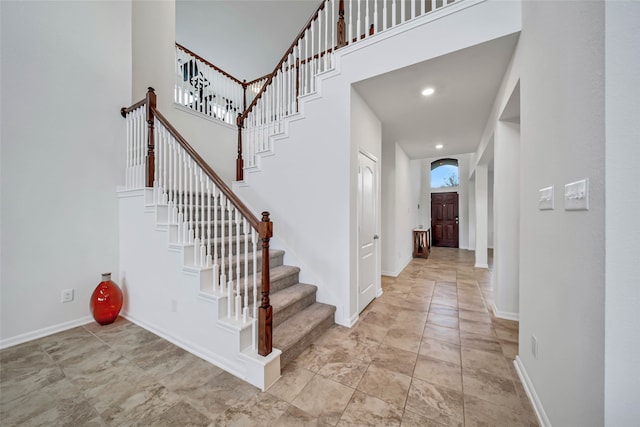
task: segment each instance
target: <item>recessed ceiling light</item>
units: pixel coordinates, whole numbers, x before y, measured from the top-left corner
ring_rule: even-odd
[[[434,147],[437,149],[441,149],[443,148],[443,144],[438,144]]]
[[[432,88],[427,88],[423,90],[422,93],[423,96],[429,96],[431,95],[436,91]]]

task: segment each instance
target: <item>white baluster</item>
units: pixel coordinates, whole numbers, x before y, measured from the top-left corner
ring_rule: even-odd
[[[228,296],[228,317],[232,317],[233,313],[234,303],[233,305],[234,297],[233,266],[233,217],[232,206],[230,200],[227,200],[228,230],[228,270],[227,268],[228,276],[227,286]]]
[[[248,258],[249,236],[249,232],[247,219],[243,217],[242,224],[244,235],[244,292],[243,315],[243,323],[246,323],[248,320],[248,312],[249,308],[248,295]]]
[[[400,23],[402,23],[405,21],[406,15],[406,0],[401,0],[401,12]]]
[[[336,26],[337,24],[335,8],[336,1],[335,0],[331,0],[332,11],[331,16],[331,26],[330,26],[332,34],[332,42],[331,46],[332,54],[330,67],[331,66],[332,69],[334,67],[333,58],[335,51],[336,45],[336,36],[337,30]]]
[[[370,21],[369,12],[369,1],[365,0],[365,25],[364,32],[365,38],[369,36]]]
[[[207,233],[206,254],[206,258],[205,265],[208,269],[212,264],[211,243],[211,213],[212,205],[211,207],[212,188],[212,181],[208,178],[206,179],[207,201]]]
[[[355,36],[356,40],[356,42],[360,40],[361,30],[361,0],[357,0],[358,9],[357,11],[356,32]]]
[[[427,0],[420,0],[421,6],[421,15],[424,15],[426,11],[426,4]]]
[[[213,242],[213,289],[215,293],[221,292],[219,277],[220,272],[218,262],[218,246],[219,242],[218,231],[218,221],[219,219],[218,212],[220,208],[219,199],[219,195],[217,192],[217,187],[214,185],[212,189],[213,203],[213,231],[214,235]]]
[[[226,291],[226,286],[227,286],[225,270],[225,249],[226,245],[225,238],[225,219],[226,201],[226,197],[220,193],[220,209],[221,219],[219,224],[220,232],[220,254],[221,252],[220,261],[220,291],[223,295]]]
[[[378,1],[374,2],[374,13],[373,17],[374,29],[374,33],[376,33],[379,31],[378,18]]]
[[[416,14],[415,13],[415,0],[411,0],[411,18],[415,18]]]
[[[348,44],[351,44],[353,39],[353,13],[352,0],[349,0],[349,12],[348,33]]]
[[[241,270],[240,265],[240,246],[241,242],[240,235],[241,231],[240,222],[240,215],[238,210],[235,207],[234,210],[236,230],[236,297],[235,316],[238,321],[241,313],[241,301],[240,274]],[[246,264],[246,258],[245,261]]]
[[[324,70],[326,71],[328,68],[328,51],[329,47],[328,42],[328,23],[329,19],[328,14],[328,5],[325,1],[325,6],[323,10],[324,18],[324,22],[325,26],[324,31],[324,56],[325,54],[324,63]]]
[[[437,7],[437,1],[435,0],[431,0],[431,12],[435,11]]]
[[[392,5],[392,20],[391,27],[393,27],[396,25],[397,21],[397,15],[396,0],[393,0]]]
[[[257,310],[258,306],[257,301],[258,294],[257,285],[257,259],[258,235],[256,230],[252,228],[252,244],[253,266],[253,317],[257,319]]]

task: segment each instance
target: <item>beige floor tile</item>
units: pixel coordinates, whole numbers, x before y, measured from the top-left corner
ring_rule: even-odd
[[[414,378],[410,388],[405,409],[440,423],[447,425],[462,426],[464,422],[463,405],[463,398],[462,394],[456,391]]]
[[[458,318],[458,309],[453,307],[447,306],[443,306],[438,304],[432,303],[430,307],[429,314],[433,314],[444,315],[452,317]]]
[[[417,353],[411,352],[394,347],[388,346],[383,344],[378,349],[371,363],[379,367],[385,368],[408,376],[412,376],[417,358]]]
[[[212,420],[201,412],[185,401],[180,401],[161,412],[154,415],[150,418],[149,425],[160,427],[170,427],[178,425],[199,426],[211,426]]]
[[[338,427],[357,426],[399,426],[402,418],[403,409],[372,396],[358,391],[356,391],[338,423]]]
[[[286,402],[268,393],[259,393],[247,401],[236,404],[231,406],[225,411],[213,419],[212,425],[229,426],[244,426],[267,425],[273,424],[286,413],[290,405]]]
[[[300,366],[297,363],[293,362],[289,364],[282,370],[281,375],[277,382],[270,387],[267,392],[287,402],[291,403],[296,397],[315,375],[314,372],[308,370]]]
[[[460,331],[468,332],[493,338],[498,338],[491,323],[487,323],[477,322],[471,320],[462,319],[460,322]]]
[[[498,353],[502,353],[502,348],[499,341],[497,339],[487,336],[464,331],[461,331],[460,336],[461,347],[467,347],[485,351],[490,351]]]
[[[447,342],[456,345],[460,345],[460,335],[458,329],[449,328],[431,324],[427,324],[423,333],[423,337]]]
[[[307,413],[292,405],[290,405],[283,415],[272,425],[275,427],[316,427],[320,425],[317,418]]]
[[[462,366],[471,370],[512,379],[511,370],[507,361],[501,353],[489,352],[466,347],[463,347],[461,352],[462,360]]]
[[[401,427],[437,427],[444,426],[447,424],[442,424],[435,421],[424,416],[415,413],[405,409],[404,413],[402,418]]]
[[[491,317],[487,311],[475,311],[463,309],[459,309],[459,318],[462,320],[469,320],[477,322],[481,322],[491,324]]]
[[[332,380],[317,375],[313,378],[294,400],[292,404],[311,415],[318,418],[320,423],[324,423],[336,425],[349,402],[354,392],[354,390]]]
[[[460,365],[455,364],[432,358],[422,355],[418,355],[413,376],[416,378],[438,385],[446,387],[462,393],[462,373]]]
[[[531,427],[538,424],[532,424],[530,420],[519,410],[494,404],[471,396],[464,396],[465,426],[478,426],[476,427],[493,426],[526,427]]]
[[[332,352],[331,357],[327,359],[325,363],[318,372],[318,375],[320,375],[338,382],[349,387],[354,388],[358,385],[368,366],[368,363],[342,352]]]
[[[410,376],[405,375],[371,364],[368,368],[360,383],[357,388],[358,390],[373,396],[398,407],[404,407],[411,380]]]
[[[470,395],[487,401],[495,404],[513,408],[517,408],[521,407],[520,400],[518,396],[512,379],[489,374],[467,368],[463,368],[463,385],[465,395]]]
[[[448,343],[447,342],[428,338],[423,338],[419,351],[419,354],[458,365],[461,365],[460,346]]]
[[[388,331],[383,342],[383,344],[404,350],[416,353],[418,352],[422,336],[419,330],[415,330],[399,327],[394,327]]]
[[[450,328],[458,328],[459,322],[458,318],[446,315],[434,313],[430,313],[427,319],[427,323]]]

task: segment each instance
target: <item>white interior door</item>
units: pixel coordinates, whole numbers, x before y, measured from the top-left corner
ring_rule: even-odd
[[[358,194],[358,308],[360,313],[376,296],[377,292],[377,252],[378,248],[376,231],[377,219],[377,168],[376,161],[363,153],[359,153]]]

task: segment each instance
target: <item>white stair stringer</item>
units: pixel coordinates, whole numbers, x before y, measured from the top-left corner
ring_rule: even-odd
[[[189,253],[193,254],[193,245],[185,245],[170,241],[170,231],[173,226],[168,220],[166,206],[150,204],[152,189],[137,190],[123,190],[118,192],[119,206],[119,281],[124,293],[123,316],[188,351],[206,360],[261,389],[265,390],[278,379],[280,372],[280,350],[274,349],[268,357],[260,357],[253,348],[254,324],[235,320],[227,317],[227,296],[213,293],[213,267],[197,267],[189,264]]]

